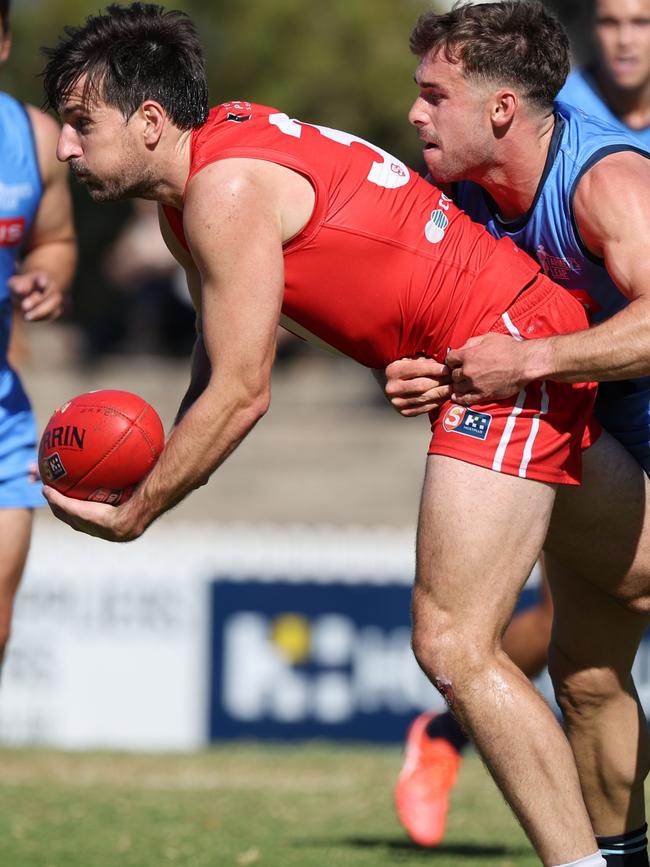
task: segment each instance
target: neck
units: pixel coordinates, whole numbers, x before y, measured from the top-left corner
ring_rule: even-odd
[[[180,131],[173,141],[169,141],[166,147],[158,153],[157,177],[150,194],[146,197],[165,205],[182,209],[186,183],[189,175],[191,154],[191,130],[186,131]]]
[[[650,79],[635,88],[631,89],[618,87],[615,83],[605,77],[599,70],[595,70],[594,76],[606,103],[610,109],[624,124],[632,129],[642,129],[650,125]]]
[[[471,178],[487,191],[495,202],[500,213],[506,219],[514,219],[526,213],[532,205],[543,173],[548,155],[555,123],[554,115],[550,114],[543,119],[542,126],[522,128],[503,139],[503,146],[499,160],[482,170],[478,177]]]

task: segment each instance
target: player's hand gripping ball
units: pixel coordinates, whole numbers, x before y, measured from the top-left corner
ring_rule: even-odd
[[[139,396],[130,392],[117,390],[99,390],[79,395],[66,402],[53,414],[42,435],[39,451],[39,467],[42,481],[68,497],[117,505],[126,501],[135,487],[152,469],[164,446],[164,432],[162,423],[155,409]]]

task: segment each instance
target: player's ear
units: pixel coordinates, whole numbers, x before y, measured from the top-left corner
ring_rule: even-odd
[[[11,47],[11,37],[10,33],[5,31],[0,28],[0,64],[5,62],[8,58],[10,53]]]
[[[491,119],[493,127],[496,129],[502,130],[511,124],[518,105],[518,99],[516,95],[513,91],[505,89],[501,89],[494,94],[491,110]]]
[[[160,103],[154,100],[146,100],[141,106],[140,111],[144,122],[143,129],[144,140],[147,147],[155,147],[160,139],[167,116]]]

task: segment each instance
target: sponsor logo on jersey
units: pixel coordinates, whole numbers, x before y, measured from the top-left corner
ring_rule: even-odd
[[[581,273],[580,263],[574,258],[565,258],[551,255],[546,250],[542,244],[537,246],[536,255],[544,273],[552,279],[561,282],[572,278]]]
[[[492,419],[491,415],[457,406],[454,406],[448,409],[443,420],[443,428],[448,432],[458,433],[463,435],[482,440],[486,440]]]
[[[6,184],[0,181],[0,202],[4,210],[14,210],[19,207],[22,201],[30,198],[35,195],[34,186],[30,183]]]
[[[223,104],[223,107],[226,112],[226,120],[229,121],[240,123],[250,120],[252,116],[252,104],[248,102],[231,101]]]
[[[437,209],[432,211],[430,219],[425,228],[425,234],[426,238],[430,243],[435,244],[443,240],[446,229],[450,223],[448,218],[442,209]]]
[[[25,228],[25,220],[22,218],[13,218],[11,219],[0,219],[0,247],[8,247],[18,245],[23,239]]]
[[[44,463],[45,467],[45,473],[48,481],[54,481],[66,475],[66,471],[58,453],[54,453],[45,459]]]
[[[465,411],[463,407],[455,405],[448,409],[443,419],[443,428],[448,432],[454,431],[462,421]]]
[[[59,426],[46,430],[43,438],[44,448],[48,449],[56,447],[66,447],[74,449],[83,450],[84,446],[84,441],[86,433],[86,429],[80,429],[75,426],[68,425],[64,426]]]

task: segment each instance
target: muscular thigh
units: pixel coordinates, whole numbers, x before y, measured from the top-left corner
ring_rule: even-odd
[[[650,610],[650,513],[648,508],[650,483],[642,468],[620,444],[604,432],[597,442],[583,454],[583,483],[581,487],[563,488],[558,492],[545,549],[568,570],[622,601],[634,603],[642,609]]]
[[[414,615],[453,621],[459,629],[497,641],[508,622],[522,586],[531,571],[543,543],[555,493],[553,485],[496,472],[441,455],[432,455],[428,459],[419,520],[416,585],[414,599]]]

